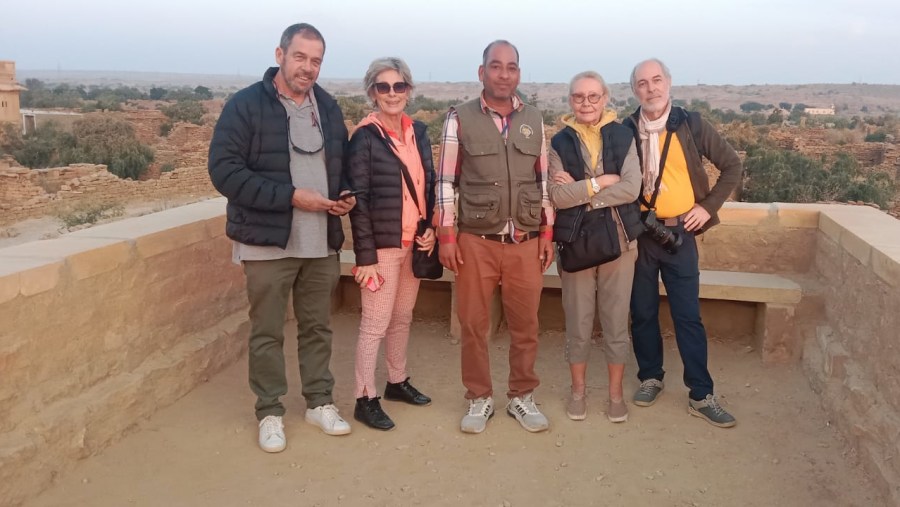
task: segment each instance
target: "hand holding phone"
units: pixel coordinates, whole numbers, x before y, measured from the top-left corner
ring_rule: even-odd
[[[366,191],[364,190],[350,190],[350,191],[346,193],[339,196],[338,198],[342,200],[346,200],[352,197],[355,197],[362,194],[366,193]]]
[[[384,279],[380,273],[378,273],[375,265],[370,267],[374,268],[375,276],[367,273],[359,273],[359,266],[354,266],[351,271],[356,282],[360,284],[360,287],[365,287],[372,292],[375,292],[380,289],[384,282]],[[364,271],[370,271],[369,269],[365,269]],[[369,268],[370,266],[366,266],[365,268]]]

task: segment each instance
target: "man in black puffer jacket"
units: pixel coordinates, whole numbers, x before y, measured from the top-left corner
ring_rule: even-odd
[[[296,23],[285,30],[275,54],[279,67],[269,68],[262,80],[236,93],[226,104],[216,126],[209,150],[209,173],[214,186],[228,199],[226,233],[234,242],[234,260],[244,267],[250,304],[249,374],[251,390],[257,395],[256,414],[259,422],[259,445],[265,452],[280,452],[286,445],[282,421],[285,410],[279,398],[287,393],[283,348],[285,312],[289,295],[293,294],[294,312],[298,321],[298,350],[303,395],[307,402],[306,421],[335,436],[350,433],[350,425],[340,417],[331,397],[335,381],[329,369],[332,336],[330,321],[331,296],[340,275],[338,252],[344,241],[340,218],[356,205],[354,197],[340,198],[349,191],[344,178],[344,159],[348,137],[342,114],[335,100],[316,84],[325,49],[324,38],[314,26]]]

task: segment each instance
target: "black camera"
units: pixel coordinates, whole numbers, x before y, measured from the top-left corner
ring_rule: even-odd
[[[646,233],[655,241],[662,246],[663,249],[670,254],[676,254],[683,241],[680,235],[670,230],[664,225],[658,221],[654,210],[650,210],[642,213],[642,222],[645,228]]]

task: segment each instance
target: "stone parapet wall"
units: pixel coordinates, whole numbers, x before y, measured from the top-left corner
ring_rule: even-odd
[[[76,461],[96,453],[123,436],[137,422],[173,402],[244,353],[248,328],[243,274],[231,261],[231,242],[224,237],[224,199],[217,199],[79,231],[59,239],[28,243],[0,250],[0,406],[0,503],[13,506],[40,491]]]
[[[199,382],[238,357],[246,343],[246,301],[240,269],[230,263],[230,243],[224,236],[224,198],[79,231],[54,240],[26,244],[0,250],[0,368],[4,377],[0,389],[0,497],[15,503],[43,487],[70,465],[114,442],[134,423],[187,392]],[[900,334],[900,221],[867,206],[727,203],[720,213],[722,224],[700,237],[702,269],[776,273],[797,280],[805,295],[796,310],[800,320],[816,319],[799,327],[804,344],[802,364],[834,423],[844,434],[885,494],[900,505]],[[717,327],[713,317],[749,328],[754,309],[716,301],[702,306],[711,329]],[[417,308],[420,317],[447,308],[445,287],[426,283]],[[542,325],[556,329],[562,325],[558,292],[547,291],[541,309]],[[343,306],[353,306],[358,289],[344,282]],[[809,310],[809,296],[822,307]],[[428,300],[441,301],[433,309]]]
[[[857,451],[860,459],[892,503],[900,505],[900,371],[900,238],[900,221],[868,207],[832,207],[821,214],[817,234],[817,247],[812,261],[814,272],[823,290],[825,317],[812,337],[808,338],[804,352],[804,365],[814,388],[821,393],[823,402],[834,422]]]
[[[751,203],[727,202],[718,213],[721,223],[697,238],[701,269],[787,274],[808,272],[811,264],[810,257],[814,250],[820,211],[830,205],[778,203]]]
[[[160,174],[159,178],[143,181],[123,180],[108,172],[104,165],[74,164],[66,167],[34,170],[18,167],[0,168],[0,225],[7,225],[21,220],[53,214],[61,204],[73,205],[83,201],[96,202],[126,203],[188,196],[205,197],[217,195],[209,179],[206,166],[179,167],[172,171]]]

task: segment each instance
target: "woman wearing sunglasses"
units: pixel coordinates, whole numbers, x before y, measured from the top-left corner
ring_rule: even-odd
[[[379,345],[383,340],[388,379],[383,398],[417,405],[428,405],[432,401],[410,384],[406,366],[409,334],[419,283],[412,270],[412,248],[432,252],[437,238],[430,227],[422,236],[417,235],[417,225],[422,218],[431,224],[434,205],[434,175],[431,146],[424,123],[413,120],[404,113],[413,88],[413,80],[407,64],[399,58],[380,58],[371,63],[364,77],[365,90],[375,110],[360,122],[351,138],[348,158],[350,187],[359,192],[357,204],[350,214],[356,264],[354,276],[361,289],[362,311],[356,357],[356,402],[354,418],[375,429],[390,430],[395,425],[381,407],[375,384],[375,372]]]
[[[563,270],[558,262],[566,324],[565,358],[569,364],[572,384],[566,414],[572,421],[586,418],[586,366],[591,344],[595,311],[599,315],[608,370],[609,386],[608,419],[613,422],[624,422],[628,415],[622,387],[625,363],[630,350],[628,324],[630,298],[637,251],[636,236],[644,231],[637,202],[642,176],[631,130],[615,122],[616,112],[605,108],[609,99],[609,88],[599,74],[589,71],[575,75],[570,84],[569,103],[572,113],[562,117],[564,128],[553,137],[549,157],[550,181],[548,191],[552,203],[558,208],[554,232],[554,238],[569,237],[579,225],[602,224],[607,243],[617,242],[621,255],[614,260],[592,267],[573,272]]]

